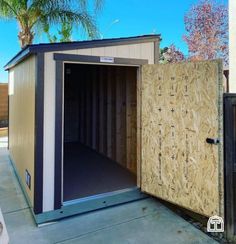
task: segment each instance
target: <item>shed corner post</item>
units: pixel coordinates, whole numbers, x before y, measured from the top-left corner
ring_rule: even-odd
[[[35,161],[34,170],[34,213],[39,214],[43,212],[43,144],[44,122],[44,53],[40,52],[36,54],[36,64],[35,71],[36,69],[35,96],[35,148],[34,163]]]
[[[154,44],[154,64],[158,64],[159,63],[160,53],[160,43],[161,39],[157,38],[159,39],[155,40],[153,44]]]
[[[62,196],[63,198],[62,189],[63,189],[62,184],[62,164],[63,160],[62,155],[63,151],[63,126],[63,92],[63,61],[57,59],[55,53],[54,55],[54,59],[56,64],[55,85],[55,167],[54,194],[54,210],[59,209],[61,208],[62,204]]]

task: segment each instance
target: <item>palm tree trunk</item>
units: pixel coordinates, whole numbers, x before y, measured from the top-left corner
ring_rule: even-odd
[[[19,32],[18,37],[20,44],[21,48],[23,48],[28,45],[32,44],[34,37],[34,33],[28,28],[24,29],[21,29]]]

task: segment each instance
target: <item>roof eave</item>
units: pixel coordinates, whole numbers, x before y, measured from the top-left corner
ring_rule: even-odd
[[[110,39],[106,39],[98,40],[75,42],[64,43],[46,44],[42,44],[30,45],[28,46],[13,57],[4,67],[5,70],[8,70],[32,54],[36,54],[39,52],[50,52],[63,50],[78,49],[92,48],[108,46],[123,45],[141,43],[156,41],[161,41],[161,36],[159,35],[145,35],[147,36],[131,37],[124,38]]]
[[[10,60],[4,67],[5,70],[8,70],[14,66],[18,63],[20,62],[27,57],[32,53],[30,49],[30,46],[27,47],[21,51]]]
[[[161,40],[160,35],[149,35],[151,36],[131,37],[125,38],[109,39],[93,40],[89,41],[73,42],[63,43],[45,44],[41,44],[30,46],[32,51],[39,52],[45,52],[56,51],[73,49],[74,48],[79,49],[92,48],[108,46],[123,45],[141,43],[156,41],[160,41]]]

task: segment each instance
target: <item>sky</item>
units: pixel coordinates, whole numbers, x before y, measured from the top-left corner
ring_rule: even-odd
[[[186,56],[188,53],[187,47],[182,38],[185,32],[184,23],[184,16],[191,6],[200,0],[121,0],[105,0],[105,4],[102,12],[98,17],[97,22],[102,38],[114,38],[150,34],[161,34],[162,39],[161,46],[162,48],[174,43]],[[0,82],[7,82],[8,76],[6,71],[4,71],[3,67],[20,49],[19,43],[17,37],[18,27],[16,21],[10,21],[0,20]],[[48,38],[42,33],[36,36],[34,43],[39,43],[48,42]],[[86,39],[86,35],[81,35],[80,31],[73,34],[73,40],[82,40]],[[228,4],[228,0],[219,0],[220,3]]]

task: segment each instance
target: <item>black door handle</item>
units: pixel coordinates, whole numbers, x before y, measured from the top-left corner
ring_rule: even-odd
[[[220,140],[217,138],[206,138],[206,141],[207,143],[216,145],[220,143]]]

